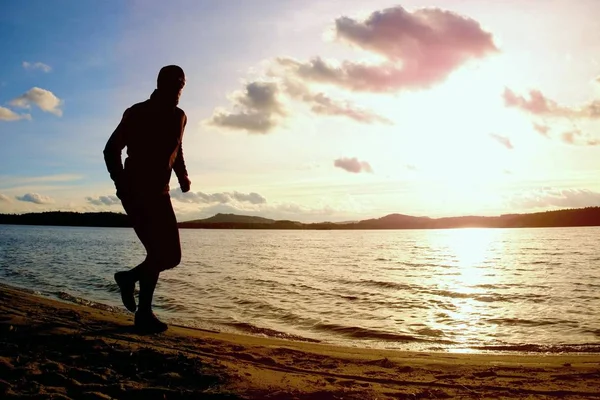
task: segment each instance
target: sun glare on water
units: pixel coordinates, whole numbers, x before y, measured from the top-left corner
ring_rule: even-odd
[[[446,248],[447,265],[456,272],[451,277],[437,278],[437,284],[438,288],[451,295],[450,306],[452,310],[447,313],[454,321],[451,328],[454,341],[469,347],[466,338],[471,338],[483,335],[484,324],[478,323],[482,316],[482,307],[487,307],[487,303],[475,300],[477,296],[486,297],[486,288],[482,285],[490,285],[496,283],[499,278],[496,273],[490,273],[490,267],[489,263],[495,256],[495,251],[492,247],[498,240],[499,230],[483,228],[466,228],[447,231],[446,235],[441,236],[439,245]],[[463,349],[456,349],[460,352],[467,351]]]

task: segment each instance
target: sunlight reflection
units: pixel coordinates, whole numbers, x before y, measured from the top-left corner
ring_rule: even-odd
[[[479,324],[482,315],[489,313],[487,299],[489,290],[483,285],[492,285],[498,282],[499,277],[489,271],[496,269],[490,264],[490,260],[495,254],[496,250],[491,247],[498,239],[499,231],[492,229],[468,228],[449,231],[440,238],[441,242],[437,244],[443,248],[447,258],[447,263],[455,269],[456,273],[453,277],[438,281],[437,285],[447,296],[445,300],[450,308],[448,315],[453,321],[451,332],[455,341],[468,347],[467,338],[471,341],[484,333],[481,329],[485,324]]]

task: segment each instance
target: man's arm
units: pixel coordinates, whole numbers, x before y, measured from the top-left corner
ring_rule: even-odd
[[[103,152],[106,166],[112,180],[117,184],[119,181],[123,172],[123,166],[121,158],[122,151],[126,144],[125,137],[130,121],[130,109],[127,109],[124,113],[121,121],[107,142]]]
[[[189,191],[191,182],[189,180],[184,158],[182,145],[183,137],[183,131],[182,133],[182,140],[180,143],[176,158],[174,159],[173,169],[178,179],[178,181],[183,192]],[[181,129],[184,130],[187,123],[187,118],[184,114],[183,128]]]

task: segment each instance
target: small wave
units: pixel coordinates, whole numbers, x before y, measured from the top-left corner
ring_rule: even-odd
[[[420,335],[434,337],[440,337],[445,336],[444,332],[440,330],[426,327],[415,331]]]
[[[496,293],[481,294],[477,293],[471,293],[457,292],[445,290],[435,290],[431,291],[426,291],[426,293],[440,296],[444,297],[464,299],[471,299],[476,300],[482,302],[512,302],[511,297],[501,295]]]
[[[340,280],[341,283],[364,286],[369,287],[373,287],[383,289],[406,290],[414,290],[416,286],[387,281],[369,280],[352,281],[348,280]]]
[[[516,318],[494,318],[490,319],[486,319],[485,321],[491,323],[499,325],[510,325],[533,326],[545,326],[561,324],[568,323],[572,321],[567,321],[557,320],[553,321],[547,320],[532,320]]]
[[[242,332],[257,335],[261,335],[265,336],[292,340],[319,343],[320,341],[315,339],[307,338],[301,336],[290,334],[272,329],[263,327],[258,327],[252,324],[244,322],[237,322],[233,323],[225,323],[225,325],[232,327]]]
[[[550,345],[530,344],[500,345],[478,346],[471,347],[475,350],[496,351],[519,352],[544,353],[600,353],[600,344],[596,343],[590,343],[586,344],[570,344]]]
[[[358,339],[366,339],[399,342],[427,342],[431,340],[424,339],[409,335],[405,335],[393,333],[372,329],[353,326],[346,326],[337,324],[323,323],[319,323],[313,326],[313,328],[319,331],[332,332],[349,338]],[[436,342],[441,342],[452,343],[447,341],[442,341],[436,340]]]
[[[82,298],[74,296],[68,293],[61,291],[53,293],[58,297],[63,300],[93,308],[111,312],[116,312],[119,310],[118,308],[95,302]]]

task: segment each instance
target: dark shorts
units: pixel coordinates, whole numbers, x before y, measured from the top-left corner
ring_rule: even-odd
[[[162,194],[138,194],[126,196],[122,199],[122,204],[138,237],[147,251],[147,261],[160,272],[169,269],[173,268],[179,264],[181,257],[181,249],[176,217],[168,193]]]

